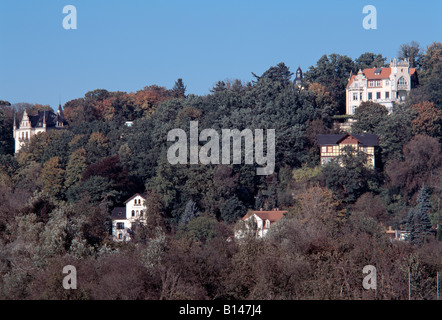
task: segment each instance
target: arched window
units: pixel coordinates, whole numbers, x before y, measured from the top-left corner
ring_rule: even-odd
[[[405,78],[404,77],[400,77],[402,78],[399,78],[398,83],[398,85],[406,85],[408,84]]]
[[[142,209],[140,212],[140,217],[144,217],[143,216],[144,213]]]
[[[133,209],[132,211],[132,217],[136,216],[135,215],[135,211]]]

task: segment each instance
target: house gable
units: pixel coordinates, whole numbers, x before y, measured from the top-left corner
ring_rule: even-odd
[[[338,140],[338,144],[341,145],[357,145],[361,143],[358,139],[353,136],[349,134],[348,133],[345,137]]]
[[[116,241],[126,241],[130,240],[134,232],[136,224],[140,223],[145,225],[146,221],[146,213],[145,202],[147,198],[146,194],[141,194],[137,193],[124,202],[125,207],[117,207],[113,209],[111,214],[112,224],[112,229],[113,239]]]

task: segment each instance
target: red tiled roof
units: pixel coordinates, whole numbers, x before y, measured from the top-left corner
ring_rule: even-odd
[[[375,74],[375,72],[377,69],[378,68],[374,68],[364,69],[363,72],[366,78],[369,80],[389,79],[389,78],[391,74],[391,67],[385,67],[387,68],[382,68],[380,74]]]
[[[376,69],[378,68],[371,68],[365,69],[362,71],[367,80],[372,80],[389,79],[389,78],[391,74],[391,67],[386,67],[381,69],[381,71],[379,75],[375,74]],[[352,75],[349,81],[348,86],[350,86],[353,82],[356,75]],[[416,68],[409,68],[409,74],[412,75],[416,72]]]
[[[352,75],[347,86],[350,87],[353,82],[354,78],[356,77],[356,75]]]

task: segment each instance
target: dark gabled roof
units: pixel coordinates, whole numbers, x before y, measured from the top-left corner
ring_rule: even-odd
[[[130,198],[124,202],[126,204],[137,196],[139,196],[143,198],[145,201],[147,197],[147,195],[145,194],[141,194],[137,193]]]
[[[46,121],[46,127],[56,127],[58,122],[59,123],[63,123],[63,126],[69,126],[68,122],[64,119],[64,117],[51,111],[38,111],[37,115],[30,115],[29,118],[31,125],[32,129],[33,128],[43,127],[44,122]],[[20,123],[17,124],[20,125]]]
[[[363,146],[378,146],[378,136],[373,134],[354,134],[351,136],[353,136],[361,142]]]
[[[346,136],[346,134],[319,134],[318,136],[317,134],[317,139],[318,145],[337,145],[338,142]]]
[[[111,219],[126,219],[126,208],[124,207],[117,207],[113,209],[111,213]]]
[[[353,134],[351,135],[347,133],[343,134],[325,134],[317,135],[317,139],[318,145],[322,146],[325,145],[336,145],[341,141],[348,136],[352,136],[358,140],[363,146],[378,146],[378,139],[377,135],[371,134]]]

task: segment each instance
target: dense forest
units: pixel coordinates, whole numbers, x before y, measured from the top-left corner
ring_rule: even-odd
[[[364,68],[388,66],[387,59],[380,54],[365,53],[356,59],[337,54],[324,55],[305,72],[302,89],[294,84],[290,68],[283,63],[271,67],[260,76],[253,74],[253,81],[225,80],[216,83],[209,94],[202,96],[187,94],[184,80],[178,79],[172,89],[151,85],[136,92],[111,92],[101,89],[88,92],[82,97],[65,103],[63,107],[69,129],[34,135],[27,146],[15,156],[12,132],[14,115],[20,120],[24,110],[33,115],[40,110],[51,110],[50,106],[37,104],[0,102],[0,299],[408,299],[408,276],[410,272],[413,299],[436,299],[436,273],[442,271],[442,242],[441,217],[442,43],[436,42],[423,49],[413,42],[400,47],[399,58],[410,58],[410,66],[417,68],[419,83],[404,104],[396,105],[393,114],[377,103],[365,103],[356,111],[353,132],[377,134],[379,139],[374,170],[365,166],[364,154],[345,153],[341,156],[344,166],[332,162],[320,167],[316,134],[339,133],[335,123],[345,111],[345,89],[350,74]],[[167,133],[176,127],[188,131],[190,121],[198,121],[200,128],[276,129],[276,164],[274,174],[266,176],[256,175],[256,165],[171,165],[167,160]],[[110,211],[136,193],[147,193],[148,225],[137,229],[133,242],[115,243],[110,237]],[[232,238],[236,223],[249,209],[287,209],[287,215],[273,226],[265,238],[247,237],[238,242]],[[377,291],[362,289],[364,265],[376,265],[379,281]],[[65,290],[62,285],[64,265],[75,265],[78,275],[78,290]],[[411,232],[406,241],[390,241],[385,232],[388,226]]]

